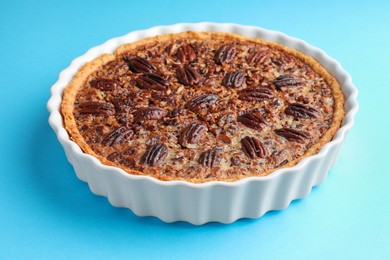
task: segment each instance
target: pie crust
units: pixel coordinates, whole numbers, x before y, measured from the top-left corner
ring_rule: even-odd
[[[123,45],[118,48],[114,54],[104,54],[81,67],[64,91],[61,109],[64,121],[64,126],[73,141],[77,143],[84,152],[97,158],[104,164],[121,168],[130,174],[151,176],[161,180],[183,180],[195,183],[199,183],[218,180],[223,181],[234,181],[251,176],[265,176],[281,168],[292,167],[304,158],[317,153],[323,145],[329,142],[339,128],[344,117],[344,97],[339,84],[334,77],[314,59],[302,53],[276,43],[266,42],[260,39],[254,39],[230,33],[202,32],[190,32],[162,35]],[[142,148],[136,155],[127,155],[135,158],[135,167],[130,167],[116,161],[108,159],[109,155],[104,155],[104,145],[87,141],[85,132],[82,128],[84,117],[92,117],[92,123],[96,115],[84,114],[79,114],[80,93],[86,93],[91,81],[96,78],[96,73],[105,66],[118,60],[122,61],[126,57],[139,51],[145,53],[150,46],[159,46],[174,45],[173,49],[166,51],[171,52],[172,60],[176,62],[178,67],[184,67],[183,62],[177,62],[178,55],[177,51],[181,43],[190,44],[194,42],[198,42],[213,46],[220,41],[220,46],[232,44],[242,47],[253,46],[270,50],[271,55],[267,62],[278,62],[280,67],[284,66],[288,60],[272,61],[273,52],[285,55],[293,59],[293,64],[297,63],[304,67],[303,71],[312,71],[314,78],[323,84],[330,92],[324,92],[327,98],[323,107],[313,107],[309,96],[308,106],[304,107],[296,106],[289,115],[285,115],[286,108],[292,104],[301,103],[296,100],[292,102],[286,102],[286,95],[292,94],[292,99],[296,96],[300,89],[310,88],[311,81],[303,77],[302,87],[281,85],[280,89],[275,89],[275,76],[281,73],[271,73],[274,79],[266,78],[262,83],[258,78],[254,86],[249,85],[251,78],[245,66],[237,70],[240,59],[250,59],[254,54],[246,51],[242,58],[238,49],[234,56],[239,57],[231,62],[236,66],[233,71],[225,62],[213,66],[220,69],[222,78],[218,78],[218,89],[205,89],[203,82],[208,79],[207,74],[198,73],[202,78],[199,83],[195,83],[198,93],[216,94],[221,88],[232,93],[232,97],[237,95],[245,89],[255,89],[261,86],[272,90],[273,100],[281,99],[283,104],[278,106],[282,107],[277,115],[271,113],[270,118],[265,117],[267,124],[249,125],[237,121],[239,116],[258,112],[263,115],[271,100],[243,101],[245,109],[238,108],[233,115],[238,131],[226,137],[231,140],[231,144],[223,142],[222,149],[210,155],[211,160],[199,159],[203,153],[214,148],[205,146],[197,147],[207,139],[218,138],[221,132],[211,132],[210,123],[205,123],[208,127],[206,135],[197,143],[188,145],[188,140],[180,141],[180,137],[188,126],[194,123],[204,124],[199,118],[198,111],[185,112],[191,114],[194,121],[188,120],[183,124],[179,124],[176,134],[177,139],[167,142],[181,142],[172,148],[170,145],[167,159],[171,164],[172,160],[171,154],[176,154],[180,151],[195,151],[193,162],[189,163],[188,159],[176,166],[174,174],[164,168],[164,161],[157,165],[147,165],[140,163],[147,147],[135,146]],[[275,167],[277,163],[274,158],[270,159],[275,151],[267,148],[266,141],[255,134],[266,132],[272,141],[278,143],[277,147],[285,147],[288,154],[288,163]],[[261,154],[256,148],[254,158],[250,158],[250,152],[244,150],[242,142],[243,136],[256,137],[268,151],[265,158],[260,158]],[[291,122],[296,126],[302,120],[305,134],[294,134],[284,132],[284,137],[276,134],[275,130],[280,129],[282,120],[284,124]],[[195,86],[179,83],[176,69],[169,75],[163,74],[164,78],[169,78],[169,83],[178,88],[184,84],[184,92]],[[242,71],[245,75],[244,83],[239,86],[230,86],[241,79],[224,80],[229,72]],[[145,130],[143,125],[134,121],[134,115],[141,107],[134,107],[130,114],[130,125],[137,124],[137,129],[131,128],[135,136]],[[325,124],[324,117],[328,117],[327,125],[314,140],[308,127],[314,120],[313,133],[320,128],[317,123]],[[232,160],[234,154],[239,154],[239,158],[244,162],[240,165],[233,165]],[[134,88],[140,88],[132,81],[144,73],[134,73],[129,84]],[[131,137],[116,146],[126,144],[132,146],[133,139]],[[160,119],[153,120],[152,126],[160,125],[164,122]],[[264,109],[255,112],[247,110],[252,106]],[[155,93],[162,92],[154,90],[141,90],[141,92]],[[186,99],[179,107],[186,106],[191,99]],[[101,134],[103,140],[111,133],[113,129],[108,133]],[[217,154],[220,158],[217,164],[213,157]],[[213,56],[219,49],[211,47]],[[145,136],[153,137],[154,130]],[[199,64],[195,61],[195,67],[199,71]],[[252,166],[253,161],[259,162],[256,166]],[[283,75],[287,74],[288,69],[284,69]],[[242,130],[240,136],[234,136]],[[220,141],[211,141],[219,145]],[[206,107],[206,111],[214,108]],[[323,111],[329,108],[331,112]],[[153,48],[150,53],[153,57]],[[253,129],[257,126],[262,129]],[[265,66],[260,65],[260,70]],[[316,100],[316,105],[321,100]],[[206,112],[206,115],[214,112]],[[197,55],[202,52],[198,50]],[[282,118],[280,122],[276,120]],[[157,145],[153,143],[149,146]]]

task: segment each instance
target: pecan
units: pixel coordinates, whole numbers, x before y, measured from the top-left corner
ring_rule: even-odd
[[[115,114],[115,110],[113,106],[106,103],[93,101],[89,101],[91,102],[85,102],[80,104],[78,109],[79,113],[84,114],[104,114],[108,116],[114,115]]]
[[[196,97],[188,101],[185,106],[188,109],[194,112],[196,112],[209,106],[213,104],[218,100],[218,96],[217,96],[213,94],[203,94],[203,95]]]
[[[137,86],[142,89],[155,90],[165,90],[169,83],[165,78],[157,74],[149,73],[145,73],[147,74],[141,75],[136,79]]]
[[[260,51],[255,51],[251,57],[248,62],[257,66],[260,64],[263,64],[269,57],[269,52],[266,50],[258,50]]]
[[[310,137],[307,133],[296,130],[289,128],[283,128],[281,129],[275,129],[274,131],[276,134],[285,138],[289,141],[297,142],[300,143],[304,143],[306,139],[310,138]]]
[[[241,86],[244,83],[245,75],[244,73],[237,71],[233,72],[227,73],[222,82],[222,85],[226,87],[232,88],[236,88]]]
[[[272,59],[272,63],[278,66],[278,67],[282,67],[283,66],[283,62],[279,59]]]
[[[223,63],[230,63],[234,58],[236,54],[236,49],[234,45],[223,45],[216,51],[214,56],[214,60],[216,64],[220,65]]]
[[[194,123],[185,128],[180,134],[179,139],[179,144],[183,146],[188,147],[189,144],[195,144],[199,142],[204,136],[208,129],[205,125],[201,124]]]
[[[290,115],[294,117],[295,118],[316,118],[320,116],[319,112],[315,109],[309,106],[297,103],[293,104],[291,104],[286,108],[284,112],[288,115]]]
[[[257,157],[264,158],[266,158],[268,153],[267,149],[266,148],[257,138],[247,136],[242,139],[241,138],[242,149],[243,151],[249,158],[254,159]]]
[[[120,81],[111,79],[97,78],[99,79],[94,79],[90,81],[90,85],[92,88],[96,88],[101,90],[110,91],[114,90],[118,87],[121,87],[122,85]]]
[[[302,85],[303,84],[303,80],[294,75],[282,75],[278,77],[272,82],[277,90],[281,90],[282,87],[286,87],[288,88],[293,87],[297,87]]]
[[[219,149],[214,148],[206,151],[201,154],[198,160],[198,163],[204,167],[206,167],[211,168],[220,164],[221,160],[221,153]]]
[[[279,164],[274,167],[275,169],[283,166],[288,163],[288,160],[286,159],[284,160]]]
[[[184,67],[178,67],[176,71],[176,75],[179,82],[185,85],[190,86],[194,85],[199,83],[202,77],[194,67],[187,65],[182,66]]]
[[[256,88],[247,88],[238,92],[238,97],[240,100],[249,101],[262,101],[266,99],[270,99],[274,98],[274,94],[272,90],[268,88],[264,87],[260,87]]]
[[[225,133],[220,133],[222,134],[219,134],[217,138],[223,142],[227,144],[231,144],[232,141],[230,137]]]
[[[166,116],[168,113],[168,111],[164,109],[157,107],[145,107],[137,110],[133,113],[134,117],[134,122],[139,123],[143,121],[153,120],[157,120],[162,118]]]
[[[134,135],[134,131],[124,126],[122,126],[118,128],[110,133],[102,142],[103,145],[113,146],[114,145],[123,143],[124,141],[129,139]]]
[[[150,63],[145,59],[138,56],[135,56],[131,57],[125,57],[125,60],[128,64],[130,70],[135,73],[150,73],[156,70],[156,67]]]
[[[141,158],[140,161],[141,164],[146,164],[151,166],[155,166],[163,164],[168,154],[168,147],[164,144],[159,143],[149,147],[145,152]]]
[[[195,60],[196,59],[196,55],[193,48],[191,46],[187,45],[183,45],[178,49],[176,54],[178,58],[182,63],[191,62]]]
[[[237,121],[250,128],[257,130],[261,130],[263,129],[263,125],[268,125],[268,122],[257,112],[251,112],[238,116]]]

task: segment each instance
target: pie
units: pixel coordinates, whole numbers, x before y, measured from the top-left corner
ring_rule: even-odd
[[[344,117],[344,97],[339,83],[320,63],[305,54],[279,44],[229,33],[187,31],[182,33],[161,35],[122,45],[112,54],[104,54],[82,66],[64,91],[61,107],[64,126],[72,140],[77,143],[84,152],[98,158],[103,164],[120,168],[130,174],[151,176],[161,180],[182,180],[195,183],[214,181],[233,181],[252,176],[266,176],[281,168],[292,167],[304,158],[317,153],[323,145],[332,140]]]

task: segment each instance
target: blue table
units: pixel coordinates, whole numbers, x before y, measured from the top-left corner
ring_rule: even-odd
[[[338,1],[325,1],[321,4],[290,1],[282,4],[226,0],[224,4],[210,1],[168,1],[164,4],[148,1],[110,1],[108,5],[93,1],[73,1],[3,1],[0,8],[0,111],[1,115],[0,144],[0,259],[111,258],[196,259],[208,258],[231,259],[310,259],[390,259],[390,171],[388,165],[390,161],[390,15],[390,1],[356,1],[352,4]],[[154,218],[138,218],[131,211],[112,207],[105,198],[94,196],[86,184],[77,179],[47,121],[48,113],[45,107],[51,85],[56,81],[58,73],[69,64],[72,59],[82,54],[88,49],[110,38],[122,35],[130,31],[162,24],[199,21],[232,22],[247,25],[254,25],[281,31],[304,40],[323,49],[339,61],[352,76],[360,92],[359,101],[361,106],[355,125],[343,146],[338,163],[331,171],[327,180],[304,199],[293,202],[286,210],[270,212],[258,220],[241,220],[229,225],[213,223],[198,227],[185,223],[166,224]]]

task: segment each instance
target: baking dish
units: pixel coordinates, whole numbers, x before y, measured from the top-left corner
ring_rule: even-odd
[[[311,46],[303,41],[289,37],[281,33],[253,27],[230,24],[201,23],[197,24],[179,24],[168,26],[161,26],[142,31],[135,31],[124,36],[112,39],[101,45],[91,49],[85,54],[74,60],[68,68],[61,72],[58,80],[52,88],[52,96],[47,104],[50,114],[49,121],[63,146],[68,159],[73,166],[79,179],[87,182],[93,193],[106,196],[112,205],[131,209],[136,214],[142,216],[155,216],[167,222],[180,221],[187,221],[194,224],[201,224],[212,221],[230,223],[240,218],[254,218],[259,217],[269,210],[281,209],[287,207],[292,200],[303,197],[309,193],[312,187],[322,182],[326,177],[328,171],[335,161],[346,133],[353,126],[353,117],[357,110],[357,104],[356,100],[357,90],[353,85],[350,77],[341,67],[338,63],[329,57],[321,50]],[[131,175],[118,168],[104,165],[93,156],[83,153],[77,144],[71,141],[62,124],[62,119],[59,109],[61,102],[62,92],[79,68],[85,63],[104,53],[113,53],[118,46],[127,43],[137,41],[144,38],[162,34],[189,31],[206,31],[229,32],[279,43],[304,53],[316,59],[331,73],[335,76],[341,85],[346,99],[345,108],[347,113],[341,128],[337,132],[332,141],[323,146],[318,154],[305,158],[295,166],[276,171],[265,177],[250,177],[234,182],[228,182],[218,181],[196,184],[183,181],[162,181],[146,176]]]

